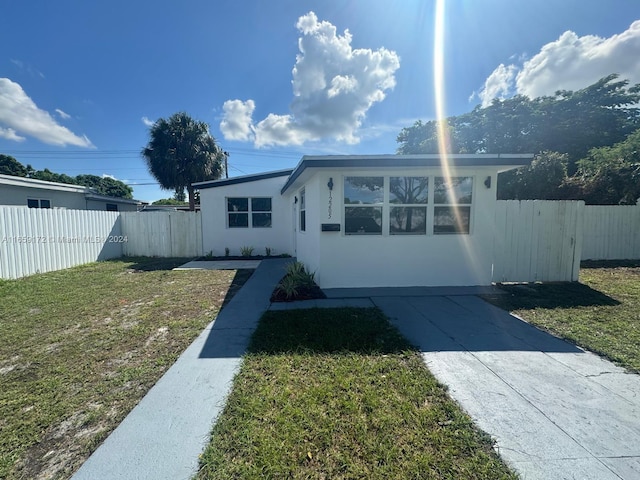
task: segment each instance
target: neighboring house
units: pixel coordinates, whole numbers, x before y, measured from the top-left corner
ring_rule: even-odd
[[[16,176],[0,175],[0,205],[21,206],[32,208],[59,208],[85,210],[130,211],[136,211],[145,204],[140,201],[96,194],[94,190],[84,186],[45,181]]]
[[[389,155],[305,156],[294,169],[193,184],[200,192],[203,227],[203,250],[221,256],[226,246],[235,255],[244,246],[254,247],[254,253],[263,253],[266,246],[276,254],[287,253],[295,256],[316,274],[316,280],[321,287],[455,286],[488,285],[492,279],[497,173],[530,164],[533,156],[526,154],[507,155],[474,154],[470,155],[448,155],[446,163],[440,155]]]

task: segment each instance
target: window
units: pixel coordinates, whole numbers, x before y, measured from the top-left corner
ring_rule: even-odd
[[[384,177],[345,177],[344,186],[345,221],[345,234],[382,234],[382,215],[384,199]]]
[[[268,197],[256,197],[252,198],[244,197],[227,197],[227,216],[229,228],[249,228],[249,218],[251,218],[251,226],[254,228],[267,228],[272,226],[272,199]]]
[[[116,204],[111,203],[107,203],[106,206],[106,211],[113,211],[117,212],[118,210],[118,205]]]
[[[300,190],[300,197],[299,226],[299,230],[303,232],[306,231],[306,208],[305,189]]]
[[[257,228],[266,228],[271,227],[272,219],[272,203],[271,198],[251,198],[252,223],[252,227]]]
[[[429,177],[391,177],[389,183],[389,199],[390,207],[389,216],[390,220],[389,225],[389,233],[394,235],[409,234],[426,234],[426,225]]]
[[[46,199],[27,199],[27,204],[28,208],[44,208],[48,209],[52,207],[51,206],[50,200]]]
[[[448,179],[443,177],[436,177],[434,184],[434,221],[433,234],[468,234],[470,231],[470,223],[472,196],[473,177],[452,177]]]

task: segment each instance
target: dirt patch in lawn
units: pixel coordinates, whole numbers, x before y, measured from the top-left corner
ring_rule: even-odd
[[[68,479],[137,403],[250,276],[251,270],[228,271],[172,271],[173,266],[184,263],[185,259],[155,259],[134,258],[100,263],[0,283],[0,417],[0,479]]]

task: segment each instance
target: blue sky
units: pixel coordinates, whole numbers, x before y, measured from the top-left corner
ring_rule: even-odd
[[[55,2],[25,0],[1,4],[0,16],[0,151],[36,168],[74,175],[85,173],[109,175],[133,185],[135,197],[149,202],[172,194],[158,188],[139,154],[148,141],[148,123],[182,110],[208,123],[217,142],[230,154],[230,176],[293,167],[304,154],[394,153],[398,131],[416,120],[435,118],[433,71],[434,0],[380,0],[270,1],[246,0],[124,1],[96,2],[59,0]],[[614,71],[634,83],[640,83],[640,2],[633,0],[564,0],[551,6],[547,0],[447,0],[445,6],[445,107],[447,116],[464,113],[492,98],[522,93],[534,96],[583,87]]]

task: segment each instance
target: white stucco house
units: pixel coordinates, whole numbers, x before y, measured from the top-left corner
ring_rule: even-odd
[[[412,286],[460,286],[489,285],[492,279],[494,222],[496,203],[497,173],[530,164],[534,156],[526,154],[474,154],[470,155],[448,155],[445,160],[439,155],[382,155],[304,156],[294,169],[277,171],[194,184],[200,191],[203,232],[203,250],[221,256],[228,247],[232,255],[238,255],[242,247],[250,246],[260,255],[268,246],[274,254],[286,253],[294,256],[316,274],[316,280],[322,288]]]
[[[145,204],[136,200],[100,195],[90,188],[85,186],[75,185],[0,174],[0,206],[21,206],[31,208],[60,208],[81,210],[132,211],[136,211]]]

